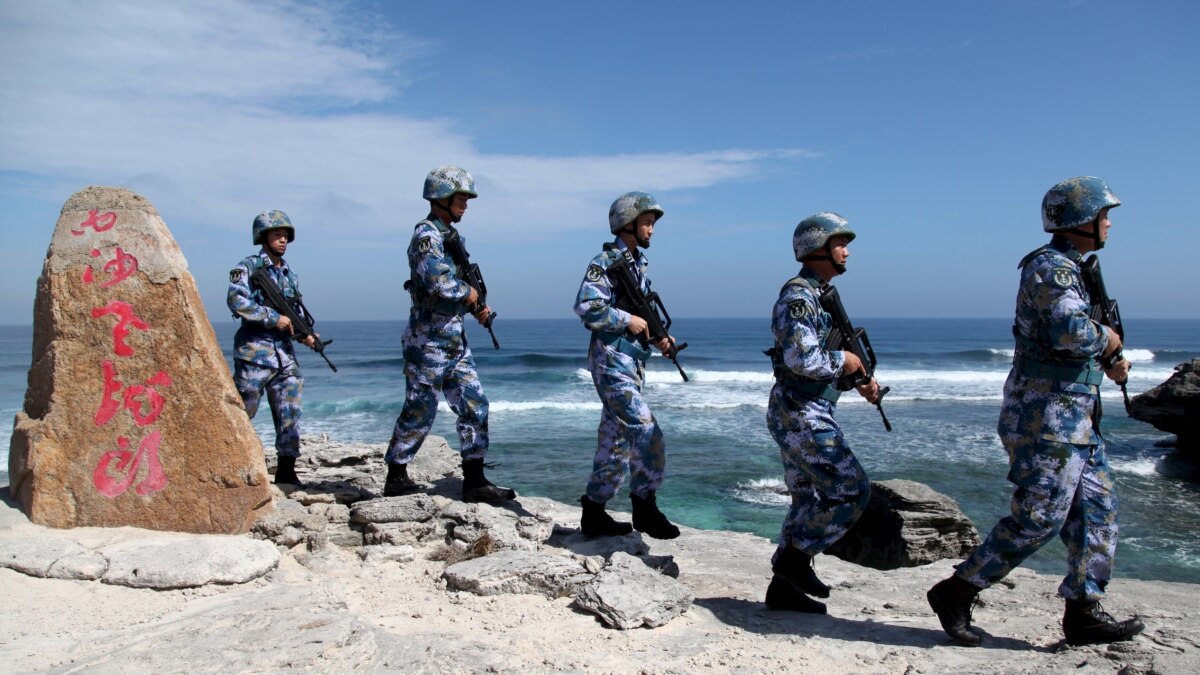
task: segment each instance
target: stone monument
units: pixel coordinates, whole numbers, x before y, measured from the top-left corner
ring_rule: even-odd
[[[76,193],[64,205],[48,250],[35,301],[32,359],[23,411],[16,416],[9,454],[10,492],[33,522],[53,527],[122,526],[199,533],[244,533],[271,502],[262,445],[249,421],[183,255],[154,206],[144,198],[126,189],[93,186]]]

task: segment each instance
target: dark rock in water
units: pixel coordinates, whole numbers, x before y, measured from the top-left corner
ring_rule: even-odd
[[[956,501],[923,484],[906,480],[872,482],[872,492],[865,513],[848,533],[825,552],[852,563],[882,570],[919,566],[943,559],[963,558],[981,542],[973,524],[961,511]]]
[[[1131,417],[1148,423],[1161,430],[1178,436],[1177,448],[1188,451],[1194,458],[1200,447],[1200,357],[1176,366],[1174,374],[1165,382],[1132,398],[1129,413]]]

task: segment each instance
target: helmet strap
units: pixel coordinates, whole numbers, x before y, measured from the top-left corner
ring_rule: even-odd
[[[1097,251],[1103,248],[1105,244],[1101,239],[1100,227],[1098,221],[1098,216],[1095,220],[1091,221],[1093,227],[1091,232],[1087,231],[1081,227],[1072,228],[1064,231],[1093,240],[1093,251]]]
[[[838,274],[844,274],[847,270],[846,265],[834,262],[832,255],[832,248],[828,239],[823,247],[824,253],[820,254],[812,254],[804,258],[803,261],[814,260],[827,260]]]

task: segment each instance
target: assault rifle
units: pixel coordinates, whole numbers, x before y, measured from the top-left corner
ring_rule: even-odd
[[[287,300],[264,266],[257,269],[251,276],[251,282],[261,290],[268,306],[289,319],[292,325],[294,335],[302,341],[310,336],[317,337],[312,328],[314,321],[311,314],[305,306],[299,296],[291,303]],[[333,340],[321,340],[316,337],[312,347],[326,362],[333,371],[337,373],[337,368],[324,353],[325,346],[329,345]],[[301,309],[302,315],[296,311],[293,303]]]
[[[444,247],[457,267],[458,276],[477,292],[478,296],[477,305],[469,308],[473,313],[476,307],[486,307],[487,288],[478,264],[471,263],[468,253],[458,232],[455,228],[449,227],[449,233],[444,236]],[[494,346],[498,350],[500,346],[492,329],[492,322],[497,315],[495,311],[490,311],[486,319],[482,324],[488,331]]]
[[[646,321],[648,329],[649,337],[639,334],[635,337],[644,348],[649,348],[650,343],[669,338],[669,331],[672,321],[657,293],[652,291],[648,293],[641,292],[634,270],[635,262],[629,250],[622,250],[622,258],[608,267],[608,273],[620,289],[622,308]],[[672,343],[664,353],[676,366],[685,383],[689,378],[677,359],[678,352],[686,348],[687,342],[676,344]]]
[[[1117,301],[1109,297],[1102,276],[1098,256],[1092,255],[1082,263],[1081,268],[1083,282],[1092,302],[1091,319],[1110,328],[1124,341],[1124,327],[1121,319]],[[1118,349],[1111,355],[1100,358],[1100,363],[1107,371],[1123,359],[1123,349]],[[1117,383],[1122,392],[1127,412],[1131,406],[1127,388],[1128,378]]]
[[[856,373],[839,377],[836,384],[838,390],[847,391],[855,387],[870,383],[874,376],[877,360],[864,328],[853,328],[842,304],[837,288],[828,284],[822,292],[819,300],[823,309],[830,315],[833,325],[826,342],[826,349],[835,349],[851,352],[861,361],[865,370],[865,375],[860,376]],[[892,432],[892,427],[882,407],[882,399],[890,391],[890,387],[881,387],[875,402],[886,430]]]

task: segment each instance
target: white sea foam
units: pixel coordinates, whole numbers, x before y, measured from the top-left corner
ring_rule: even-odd
[[[1109,462],[1111,467],[1117,471],[1144,476],[1154,476],[1158,474],[1158,466],[1159,460],[1156,458],[1141,458],[1126,460],[1114,459],[1110,457]]]
[[[1126,359],[1133,363],[1140,363],[1154,361],[1155,355],[1153,351],[1146,349],[1127,349],[1122,351]]]
[[[734,497],[744,502],[774,506],[791,505],[791,499],[784,482],[780,477],[769,477],[738,483],[731,491]]]

